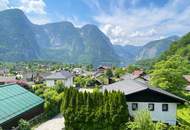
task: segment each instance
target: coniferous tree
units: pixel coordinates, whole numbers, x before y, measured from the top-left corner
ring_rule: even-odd
[[[61,108],[61,112],[62,112],[65,118],[65,122],[66,130],[95,130],[99,129],[103,130],[106,129],[113,130],[118,129],[122,126],[121,125],[126,123],[128,118],[128,114],[126,102],[123,93],[119,92],[111,92],[105,91],[105,93],[97,92],[91,93],[83,92],[85,93],[79,92],[74,88],[66,88],[63,96]]]

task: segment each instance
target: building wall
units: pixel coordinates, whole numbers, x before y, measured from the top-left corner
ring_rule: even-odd
[[[46,80],[46,85],[49,87],[51,87],[55,85],[55,81],[53,80]]]
[[[65,86],[68,87],[73,86],[73,77],[71,77],[67,79],[63,79],[59,81],[62,81]],[[56,84],[56,80],[51,80],[53,79],[49,80],[46,80],[46,85],[49,87],[51,87],[55,85]]]
[[[150,111],[151,116],[154,122],[155,121],[159,121],[170,124],[171,125],[175,125],[176,123],[176,114],[177,104],[175,103],[163,103],[147,102],[127,102],[129,112],[130,116],[131,116],[135,117],[134,116],[137,112],[137,111],[142,110],[148,110],[148,105],[149,103],[153,103],[154,105],[154,111]],[[136,111],[133,111],[132,108],[132,103],[137,103],[138,105],[138,110]],[[168,104],[168,111],[162,111],[162,104]]]
[[[64,81],[65,86],[68,87],[73,86],[73,77],[71,77],[67,79]]]

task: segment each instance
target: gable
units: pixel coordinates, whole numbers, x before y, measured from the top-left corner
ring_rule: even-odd
[[[164,93],[160,93],[156,91],[150,89],[147,89],[134,93],[126,95],[126,100],[129,102],[161,102],[176,103],[184,103],[185,101],[179,99],[165,94]]]

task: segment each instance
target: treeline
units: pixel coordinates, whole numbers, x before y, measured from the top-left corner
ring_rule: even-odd
[[[88,93],[84,92],[84,93],[80,92],[74,88],[68,88],[64,90],[64,93],[61,105],[61,111],[64,116],[65,120],[65,129],[68,130],[118,130],[127,122],[128,118],[128,111],[124,94],[120,92],[109,92],[105,91],[104,93],[98,92]]]

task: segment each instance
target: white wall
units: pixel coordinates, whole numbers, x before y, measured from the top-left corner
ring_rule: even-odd
[[[73,86],[73,77],[71,77],[69,78],[64,81],[64,85],[67,87]]]
[[[46,85],[49,87],[51,87],[55,85],[55,81],[53,80],[46,80]]]
[[[63,80],[65,79],[61,80],[66,87],[74,86],[73,85],[73,77],[70,77],[70,78]],[[56,82],[54,81],[56,80],[46,80],[46,84],[49,88],[50,87],[54,86]]]
[[[145,102],[127,102],[129,113],[132,116],[134,116],[138,110],[148,110],[148,105],[149,103],[153,103],[154,105],[154,111],[150,111],[151,116],[154,122],[155,121],[160,121],[165,123],[169,123],[171,125],[175,125],[176,123],[176,114],[177,104],[175,103],[161,103]],[[138,109],[137,111],[133,111],[132,108],[132,103],[137,103],[138,105]],[[162,111],[162,104],[168,104],[168,111]]]

